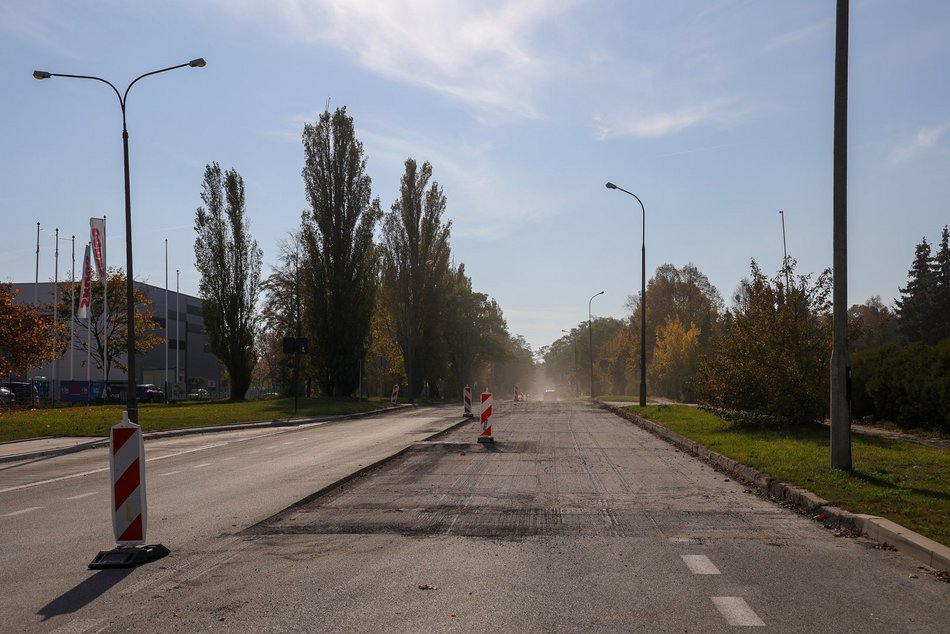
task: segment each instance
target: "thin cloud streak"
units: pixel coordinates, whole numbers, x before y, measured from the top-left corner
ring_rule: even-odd
[[[919,129],[911,141],[895,148],[892,153],[891,160],[891,165],[896,165],[911,160],[919,155],[935,148],[939,148],[939,143],[944,134],[950,129],[950,123],[946,123],[941,125]]]
[[[596,114],[594,120],[596,138],[603,140],[623,137],[660,138],[681,132],[689,128],[707,124],[726,124],[745,115],[734,107],[735,99],[725,98],[704,103],[686,106],[677,109],[651,113],[637,112],[620,113],[607,116]]]

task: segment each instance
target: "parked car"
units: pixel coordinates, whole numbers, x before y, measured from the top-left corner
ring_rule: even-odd
[[[12,393],[15,399],[15,405],[19,407],[31,407],[36,405],[39,400],[39,392],[36,386],[33,382],[23,381],[6,381],[1,384]]]
[[[158,387],[153,384],[141,384],[136,386],[136,397],[138,401],[147,402],[164,402],[164,394]]]
[[[187,398],[193,400],[210,400],[210,394],[207,389],[202,388],[198,388],[193,391],[188,393]]]
[[[0,406],[7,407],[14,407],[16,402],[16,398],[12,391],[9,388],[0,386]]]

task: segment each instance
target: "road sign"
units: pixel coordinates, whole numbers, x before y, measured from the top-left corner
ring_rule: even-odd
[[[482,426],[482,432],[478,439],[478,443],[493,443],[491,423],[492,411],[492,394],[484,391],[481,395],[481,410],[480,419]]]

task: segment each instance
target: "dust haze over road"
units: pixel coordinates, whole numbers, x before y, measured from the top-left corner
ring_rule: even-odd
[[[86,632],[163,631],[523,632],[527,631],[644,632],[730,631],[737,626],[766,626],[775,631],[942,631],[950,619],[950,584],[941,583],[900,554],[878,550],[867,540],[836,536],[813,521],[760,498],[737,483],[607,411],[579,402],[496,403],[492,424],[496,445],[478,445],[478,423],[466,423],[430,441],[407,443],[408,451],[331,492],[226,533],[210,535],[132,573],[108,572],[110,584],[96,599],[45,624],[33,623],[26,630]],[[449,418],[425,428],[446,428],[461,418]],[[247,496],[267,496],[268,492],[245,485]],[[356,442],[360,432],[354,426],[347,442]],[[318,442],[323,430],[307,431]]]

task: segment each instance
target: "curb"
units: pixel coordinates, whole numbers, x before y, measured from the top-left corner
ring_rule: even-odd
[[[416,407],[411,404],[404,404],[378,410],[356,414],[350,414],[292,419],[284,419],[227,425],[196,427],[173,430],[167,430],[144,433],[142,439],[147,440],[200,434],[252,429],[263,429],[281,427],[289,427],[322,422],[334,422],[367,418]],[[4,456],[0,456],[0,463],[59,456],[109,445],[109,437],[99,439],[66,447],[27,452]]]
[[[950,571],[950,547],[946,546],[912,531],[886,518],[863,514],[856,514],[834,506],[828,501],[803,488],[780,481],[767,474],[722,455],[661,425],[621,408],[600,402],[600,407],[633,423],[663,440],[723,471],[746,484],[753,485],[772,499],[798,508],[823,520],[826,526],[836,526],[856,531],[885,546],[892,546],[899,551],[936,570]]]

